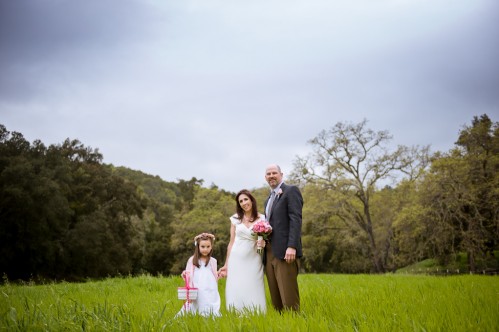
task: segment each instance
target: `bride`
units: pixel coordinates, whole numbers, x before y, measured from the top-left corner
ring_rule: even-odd
[[[262,258],[257,252],[257,240],[257,236],[252,234],[252,227],[255,222],[264,219],[264,215],[258,214],[256,200],[248,190],[243,189],[236,196],[236,209],[237,213],[230,217],[231,224],[230,231],[230,241],[228,245],[227,254],[225,265],[219,270],[220,276],[227,276],[225,296],[226,296],[226,306],[228,310],[235,310],[241,312],[248,311],[258,311],[262,313],[266,313],[266,306]],[[259,240],[258,244],[261,248],[265,246],[264,240]]]

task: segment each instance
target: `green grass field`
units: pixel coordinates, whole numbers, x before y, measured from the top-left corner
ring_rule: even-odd
[[[247,314],[241,317],[222,308],[222,317],[212,318],[193,316],[174,319],[183,302],[176,298],[177,288],[183,283],[180,277],[155,277],[147,276],[109,279],[84,283],[62,283],[42,285],[23,285],[5,284],[0,287],[0,331],[228,331],[499,331],[499,277],[468,275],[444,277],[405,275],[360,275],[302,274],[299,278],[302,311],[298,314],[292,313],[279,314],[272,309],[268,298],[269,309],[266,315]],[[224,280],[219,280],[219,288],[224,307]]]

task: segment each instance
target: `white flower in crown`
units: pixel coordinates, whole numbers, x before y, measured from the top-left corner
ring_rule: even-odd
[[[283,192],[281,188],[280,187],[277,193],[277,197],[281,197],[280,196]]]
[[[198,235],[194,238],[194,246],[197,246],[197,243],[199,239],[211,239],[212,242],[215,241],[215,236],[213,234],[209,233],[202,233]]]

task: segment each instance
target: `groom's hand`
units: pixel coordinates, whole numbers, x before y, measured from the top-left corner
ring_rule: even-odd
[[[296,249],[291,247],[288,247],[285,254],[285,260],[287,263],[291,263],[295,261],[296,257]]]

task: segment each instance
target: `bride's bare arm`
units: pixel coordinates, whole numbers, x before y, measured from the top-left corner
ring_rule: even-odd
[[[230,240],[227,249],[227,253],[225,261],[225,264],[220,268],[219,272],[219,276],[222,277],[226,277],[227,275],[227,266],[232,247],[235,239],[235,225],[233,224],[231,224],[230,231]]]

